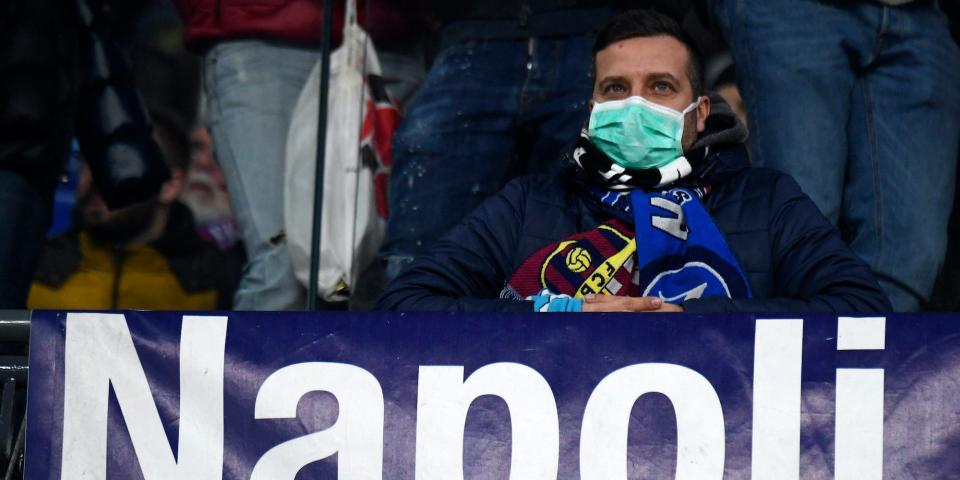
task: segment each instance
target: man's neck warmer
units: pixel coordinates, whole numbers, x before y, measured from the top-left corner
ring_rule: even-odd
[[[701,165],[703,160],[706,156],[705,148],[696,149],[659,168],[637,169],[632,169],[616,164],[590,141],[587,132],[583,129],[578,139],[572,155],[572,159],[580,170],[580,174],[590,184],[601,186],[610,190],[629,190],[637,188],[646,189],[663,187],[674,183],[690,174]]]

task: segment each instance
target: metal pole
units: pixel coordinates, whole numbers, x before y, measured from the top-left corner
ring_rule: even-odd
[[[310,267],[307,310],[312,311],[318,311],[318,289],[317,285],[320,259],[321,228],[322,224],[323,187],[327,122],[329,75],[332,38],[331,36],[333,11],[332,6],[333,0],[324,0],[322,35],[322,64],[320,82],[318,113],[318,122],[313,220],[311,242]]]

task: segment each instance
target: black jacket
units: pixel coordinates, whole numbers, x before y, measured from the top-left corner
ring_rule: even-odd
[[[705,298],[685,301],[682,306],[688,312],[871,312],[891,310],[890,304],[867,265],[846,246],[835,227],[830,224],[792,178],[775,170],[751,167],[744,146],[738,143],[713,144],[702,168],[683,183],[712,185],[712,192],[703,200],[706,208],[745,271],[754,299]],[[526,258],[545,245],[576,233],[593,229],[613,215],[588,202],[577,174],[568,172],[562,175],[525,177],[512,181],[498,194],[488,200],[423,255],[417,258],[388,288],[379,302],[380,309],[406,311],[499,311],[532,312],[532,303],[497,298],[508,278]],[[730,139],[732,130],[722,126],[737,125],[722,104],[708,121],[707,138]]]

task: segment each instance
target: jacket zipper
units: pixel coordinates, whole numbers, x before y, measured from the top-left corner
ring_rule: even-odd
[[[215,20],[218,26],[220,26],[221,22],[222,0],[216,0],[215,5]]]

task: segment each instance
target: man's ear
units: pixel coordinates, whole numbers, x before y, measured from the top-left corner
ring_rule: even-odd
[[[709,96],[705,95],[701,97],[700,103],[697,108],[697,132],[702,133],[705,129],[705,122],[708,117],[710,113],[710,109],[711,105]]]

